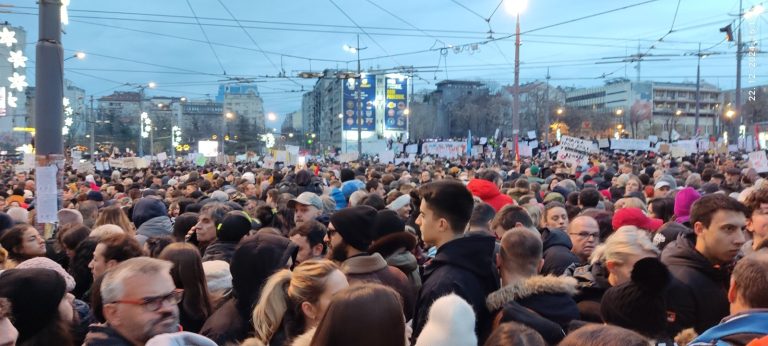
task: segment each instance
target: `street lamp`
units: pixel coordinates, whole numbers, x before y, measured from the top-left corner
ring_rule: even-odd
[[[277,120],[275,113],[271,112],[269,113],[268,114],[268,120],[273,122]]]
[[[221,124],[221,150],[222,154],[225,154],[225,140],[226,142],[225,133],[225,127],[227,127],[226,121],[233,119],[235,116],[234,112],[229,111],[223,114],[225,119]]]
[[[564,113],[564,109],[563,108],[559,108],[556,110],[556,114],[559,116],[563,114]]]
[[[680,110],[676,110],[675,114],[676,116],[680,116],[682,113],[682,111]]]
[[[616,116],[621,116],[623,113],[623,109],[617,109],[615,112]]]
[[[143,138],[147,138],[143,135],[144,133],[144,127],[143,120],[146,113],[146,119],[148,119],[148,115],[143,108],[144,92],[146,88],[154,89],[156,86],[156,82],[149,82],[146,84],[136,84],[126,83],[126,85],[134,87],[139,89],[139,97],[138,101],[139,105],[139,112],[141,117],[140,122],[140,135],[138,141],[138,152],[139,156],[143,156]]]
[[[520,13],[525,9],[527,1],[525,0],[504,0],[505,9],[511,14],[515,15],[516,20],[515,41],[514,81],[513,109],[512,118],[512,126],[514,137],[516,159],[519,154],[519,144],[520,116],[519,112],[520,104],[519,91],[520,93],[519,76],[520,54]]]
[[[357,45],[354,47],[345,44],[342,48],[346,51],[357,55],[357,74],[355,78],[356,85],[355,89],[356,95],[355,108],[356,112],[357,132],[358,155],[362,155],[362,139],[361,135],[362,127],[362,114],[363,110],[362,108],[361,99],[360,88],[362,84],[362,80],[360,60],[360,51],[368,47],[360,47],[359,34],[357,36]]]
[[[85,59],[86,55],[87,54],[81,51],[79,51],[77,52],[71,56],[67,57],[62,61],[66,61],[75,58],[79,60],[81,60]]]

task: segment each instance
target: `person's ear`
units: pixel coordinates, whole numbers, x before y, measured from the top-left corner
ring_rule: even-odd
[[[539,266],[538,264],[537,272],[541,272],[543,267],[545,263],[545,260],[542,258],[540,261]]]
[[[118,265],[120,263],[115,260],[110,260],[105,263],[106,269],[110,269]]]
[[[751,232],[755,231],[752,228],[753,222],[751,217],[746,220],[746,230]]]
[[[305,301],[301,303],[301,307],[302,313],[306,316],[308,320],[312,321],[316,320],[317,316],[317,312],[314,306],[310,303]]]
[[[609,273],[614,272],[614,271],[616,267],[616,262],[611,260],[608,260],[605,262],[605,266]]]
[[[695,222],[693,226],[694,232],[698,238],[700,236],[703,234],[705,230],[703,223],[699,222]]]
[[[730,281],[730,285],[727,293],[727,297],[730,304],[732,304],[736,301],[737,297],[737,292],[736,283],[732,278]]]
[[[313,256],[318,256],[322,255],[324,244],[320,243],[312,247],[311,248],[311,252]]]
[[[116,326],[121,324],[119,316],[117,312],[118,307],[117,304],[103,304],[102,310],[105,320],[110,323],[110,325]]]

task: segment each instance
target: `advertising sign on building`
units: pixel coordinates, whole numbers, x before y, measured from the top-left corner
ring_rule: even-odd
[[[359,80],[351,78],[342,82],[343,86],[343,130],[358,130],[357,122],[362,123],[362,131],[375,131],[375,107],[374,103],[376,90],[375,85],[376,75],[363,75]],[[360,95],[360,105],[357,105],[357,91],[358,86]],[[360,110],[359,118],[357,110]]]
[[[407,115],[405,111],[406,111],[408,103],[407,102],[407,78],[386,78],[385,113],[385,130],[404,131],[406,130]]]

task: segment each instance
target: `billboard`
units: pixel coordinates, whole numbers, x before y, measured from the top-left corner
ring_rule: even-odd
[[[405,131],[407,124],[407,116],[406,111],[408,103],[407,102],[407,88],[408,78],[386,78],[385,81],[386,86],[385,97],[385,130],[401,131]]]
[[[357,130],[356,118],[362,123],[362,131],[375,131],[375,118],[376,118],[374,101],[376,88],[375,87],[376,75],[362,75],[360,79],[359,91],[360,93],[361,111],[359,119],[358,117],[356,103],[356,95],[357,79],[349,79],[342,82],[343,86],[343,130]]]
[[[198,141],[198,152],[205,157],[216,157],[218,154],[218,145],[219,145],[218,141]]]

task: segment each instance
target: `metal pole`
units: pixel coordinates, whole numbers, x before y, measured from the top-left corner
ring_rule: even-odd
[[[139,95],[139,107],[140,125],[138,141],[138,151],[139,157],[143,157],[143,140],[142,133],[144,130],[144,122],[140,115],[144,112],[143,111],[144,86],[140,86],[139,89],[140,90]]]
[[[544,121],[545,127],[545,134],[544,139],[545,147],[549,148],[549,135],[550,113],[551,111],[549,99],[549,84],[550,78],[549,69],[548,67],[546,78],[546,91],[545,95],[546,101]]]
[[[357,78],[358,84],[356,90],[357,119],[357,144],[358,154],[361,158],[362,154],[362,141],[361,137],[362,125],[362,116],[363,108],[361,102],[361,97],[360,88],[362,84],[361,68],[360,57],[360,52],[359,33],[357,36],[356,54],[357,52]]]
[[[56,213],[50,214],[52,208],[58,208],[59,199],[57,195],[63,187],[62,174],[64,166],[64,152],[62,128],[63,124],[63,51],[61,43],[61,29],[60,12],[61,2],[57,0],[39,0],[39,36],[36,47],[35,81],[36,85],[35,94],[35,108],[34,121],[36,129],[36,175],[37,219],[38,223],[56,222]],[[52,169],[56,169],[54,175],[48,174]]]
[[[154,125],[152,122],[150,125],[149,137],[150,135],[150,145],[149,152],[151,158],[153,155],[154,138],[153,133],[154,135]]]
[[[91,151],[90,155],[92,160],[94,160],[95,144],[95,123],[96,125],[94,113],[93,102],[94,102],[93,95],[91,95],[90,98],[90,113],[89,115],[91,128],[90,135],[90,143],[89,150]]]
[[[742,50],[742,33],[741,26],[743,18],[743,0],[739,0],[739,5],[738,32],[737,36],[736,75],[735,108],[736,113],[736,117],[738,117],[740,122],[743,122],[743,118],[741,112],[741,72]],[[735,119],[731,119],[731,138],[736,138],[738,142],[736,123]]]
[[[519,151],[519,134],[520,130],[519,97],[519,65],[520,35],[520,17],[518,12],[516,19],[515,44],[514,78],[514,88],[513,103],[512,126],[514,136],[515,152],[515,158],[518,159]]]
[[[699,136],[699,129],[700,107],[700,64],[702,56],[700,48],[702,47],[700,42],[697,55],[697,78],[696,83],[695,106],[695,127],[694,125],[695,136]]]

